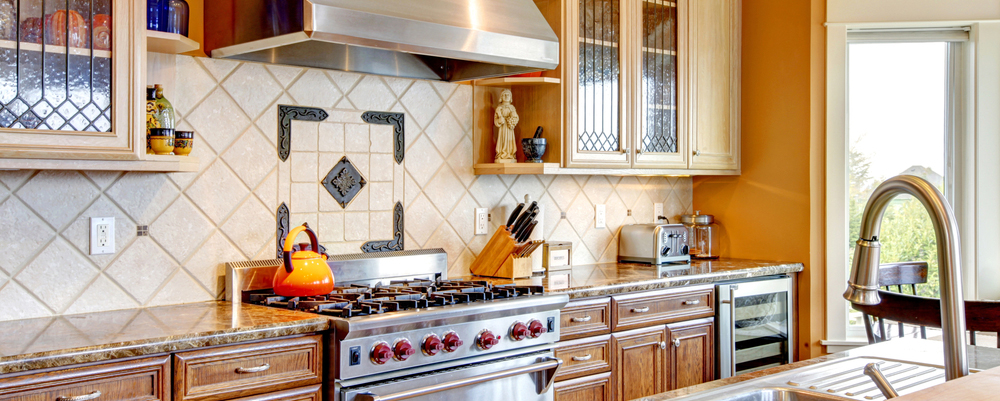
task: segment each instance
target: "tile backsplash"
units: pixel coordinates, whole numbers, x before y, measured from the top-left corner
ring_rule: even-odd
[[[472,170],[472,90],[468,85],[354,74],[343,72],[150,53],[147,82],[164,84],[166,97],[175,105],[179,128],[197,131],[193,154],[201,160],[198,173],[160,173],[68,171],[0,171],[0,226],[8,228],[0,232],[0,320],[204,301],[221,297],[224,261],[275,258],[275,214],[279,203],[288,202],[293,226],[309,220],[331,253],[359,252],[362,243],[391,237],[391,203],[401,200],[405,208],[405,245],[407,249],[441,247],[449,253],[450,275],[468,274],[468,266],[490,237],[474,235],[474,207],[489,207],[494,231],[526,193],[543,205],[544,213],[536,237],[574,242],[574,262],[614,261],[618,249],[615,234],[622,224],[653,221],[653,203],[663,202],[668,218],[692,211],[691,178],[575,176],[474,176]],[[279,104],[319,107],[344,118],[318,123],[293,123],[292,156],[287,163],[277,160],[277,108]],[[342,156],[346,154],[369,182],[345,210],[336,204],[319,182]],[[402,112],[406,119],[404,164],[397,166],[384,140],[387,126],[369,125],[351,119],[367,110]],[[88,255],[89,217],[116,217],[114,255]],[[594,204],[607,205],[607,228],[594,228]],[[148,235],[137,236],[136,225],[149,225]]]

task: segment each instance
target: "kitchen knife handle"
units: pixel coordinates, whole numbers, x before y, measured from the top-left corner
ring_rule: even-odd
[[[530,235],[532,230],[538,222],[533,220],[520,231],[517,240],[518,242],[522,242],[528,239]]]
[[[506,225],[509,229],[514,224],[521,212],[525,205],[524,203],[519,203],[515,208],[509,217],[507,221]]]
[[[527,213],[522,214],[522,218],[519,218],[517,224],[516,222],[513,232],[516,239],[520,234],[526,227],[536,217],[537,213],[529,210]]]

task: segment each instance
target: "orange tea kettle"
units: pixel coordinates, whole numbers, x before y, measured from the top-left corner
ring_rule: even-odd
[[[327,294],[333,291],[334,285],[334,278],[331,270],[326,261],[326,256],[313,251],[319,249],[319,244],[315,233],[309,228],[307,223],[295,228],[287,235],[283,249],[283,256],[284,268],[277,269],[273,281],[273,290],[277,295],[294,297],[305,296],[313,296]],[[307,233],[311,241],[311,250],[302,250],[292,253],[292,249],[295,237],[303,231]]]

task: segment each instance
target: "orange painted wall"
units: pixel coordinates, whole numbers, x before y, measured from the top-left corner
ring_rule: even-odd
[[[822,354],[818,341],[822,337],[823,308],[822,263],[814,263],[814,210],[816,198],[813,193],[816,137],[812,120],[816,86],[812,84],[814,59],[813,48],[814,11],[821,11],[820,24],[825,17],[825,0],[744,0],[742,4],[742,100],[742,175],[735,177],[695,177],[694,182],[694,208],[715,216],[718,223],[723,226],[722,257],[794,261],[804,263],[807,269],[798,277],[798,352],[801,360]]]

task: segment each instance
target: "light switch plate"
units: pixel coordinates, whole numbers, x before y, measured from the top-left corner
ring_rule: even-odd
[[[597,204],[599,205],[595,205],[595,228],[606,228],[606,205],[602,204]]]
[[[484,235],[488,234],[488,208],[475,208],[475,235]]]
[[[115,226],[114,217],[91,217],[90,255],[110,254],[114,254],[115,244]]]
[[[654,203],[654,222],[659,222],[659,216],[663,216],[664,211],[663,210],[663,203]]]

